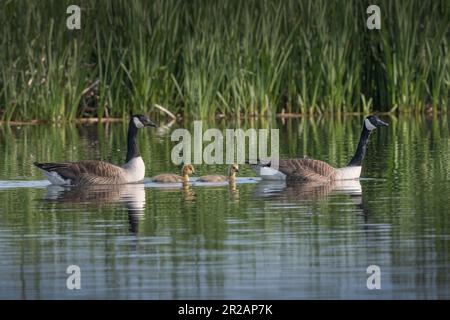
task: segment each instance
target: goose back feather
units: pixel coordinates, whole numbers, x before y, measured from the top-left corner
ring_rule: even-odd
[[[223,175],[206,175],[204,176],[200,177],[196,180],[198,181],[203,182],[223,182],[228,181],[228,177],[227,177]]]
[[[153,177],[152,180],[153,182],[164,183],[176,183],[183,182],[183,177],[179,175],[175,174],[165,173],[167,174],[160,174]]]
[[[188,182],[189,180],[189,175],[194,174],[195,174],[195,172],[194,167],[190,164],[184,164],[182,168],[182,175],[180,175],[169,173],[160,174],[155,176],[151,179],[153,182],[162,183],[173,183]]]
[[[299,158],[297,159],[287,159],[279,161],[279,168],[278,170],[286,176],[288,180],[315,181],[325,181],[334,180],[337,173],[336,169],[331,166],[323,161],[307,158]]]
[[[51,182],[55,184],[91,185],[123,184],[129,182],[127,170],[115,165],[103,161],[91,160],[84,160],[86,161],[59,163],[34,163],[38,168],[42,169]],[[137,181],[144,179],[142,178]]]

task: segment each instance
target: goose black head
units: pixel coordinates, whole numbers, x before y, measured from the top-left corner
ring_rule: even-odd
[[[365,118],[364,123],[365,128],[370,131],[371,131],[377,128],[378,127],[384,126],[388,126],[388,123],[384,122],[374,115],[369,115],[369,116]]]
[[[132,121],[136,128],[152,127],[157,127],[156,123],[151,120],[146,116],[141,114],[136,114],[131,117],[132,119]]]

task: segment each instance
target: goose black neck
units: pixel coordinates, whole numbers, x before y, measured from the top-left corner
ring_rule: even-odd
[[[349,163],[348,166],[361,166],[366,152],[366,148],[370,135],[371,131],[367,129],[365,125],[363,125],[363,127],[358,145],[355,153],[353,157]]]
[[[134,125],[133,120],[130,120],[128,131],[127,142],[127,154],[125,162],[127,162],[136,157],[139,157],[140,155],[139,149],[137,144],[136,139],[138,128]]]

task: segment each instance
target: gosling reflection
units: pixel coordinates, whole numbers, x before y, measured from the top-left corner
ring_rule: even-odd
[[[196,195],[195,191],[191,188],[189,182],[183,182],[182,185],[182,189],[183,199],[188,202],[194,201],[196,196]]]
[[[98,185],[79,187],[64,187],[53,185],[47,186],[47,193],[44,197],[44,201],[63,203],[69,203],[81,205],[98,206],[103,206],[118,203],[124,204],[128,212],[129,227],[130,233],[137,234],[139,230],[139,225],[144,216],[145,206],[145,193],[144,184],[126,184],[122,185]]]
[[[236,181],[231,181],[230,179],[229,184],[229,189],[230,199],[233,200],[238,200],[239,198],[239,191],[237,187]]]

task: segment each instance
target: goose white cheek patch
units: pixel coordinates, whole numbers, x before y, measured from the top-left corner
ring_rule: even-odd
[[[369,120],[370,119],[365,119],[364,124],[365,122],[365,127],[369,130],[371,131],[375,129],[377,127],[373,125]]]
[[[137,128],[143,128],[144,126],[140,120],[136,117],[133,118],[134,124],[135,124]]]

